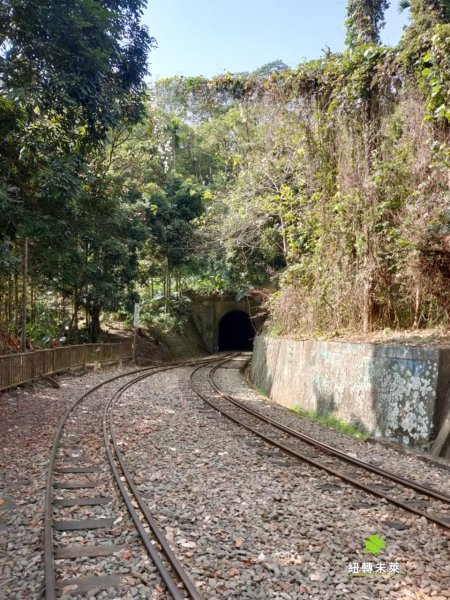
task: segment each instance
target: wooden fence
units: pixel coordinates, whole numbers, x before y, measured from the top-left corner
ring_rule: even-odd
[[[16,354],[0,356],[0,391],[23,384],[43,375],[50,375],[65,371],[72,368],[83,367],[89,363],[109,363],[132,358],[132,342],[121,342],[121,343],[76,345]]]

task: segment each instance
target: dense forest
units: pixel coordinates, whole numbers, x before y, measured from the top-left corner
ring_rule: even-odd
[[[396,48],[383,46],[379,38],[389,0],[348,0],[346,51],[325,54],[292,70],[278,60],[251,73],[227,74],[212,79],[175,77],[146,85],[147,60],[154,41],[140,23],[145,0],[1,0],[0,9],[0,328],[17,336],[22,328],[38,344],[66,330],[69,342],[99,338],[101,314],[113,312],[128,319],[134,302],[140,297],[145,322],[171,327],[181,315],[187,291],[247,294],[254,288],[265,294],[273,333],[313,335],[323,333],[448,326],[450,305],[450,0],[403,0],[399,8],[409,11],[410,22]]]

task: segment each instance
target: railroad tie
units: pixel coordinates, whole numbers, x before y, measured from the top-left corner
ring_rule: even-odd
[[[119,545],[105,544],[103,545],[75,545],[56,549],[54,555],[56,559],[66,559],[86,557],[96,557],[111,556],[124,550],[129,547],[126,545]]]
[[[57,489],[77,489],[90,488],[94,488],[99,485],[100,482],[78,481],[73,481],[69,482],[55,482],[53,486]]]
[[[91,473],[95,473],[99,472],[99,469],[95,467],[62,467],[58,468],[55,468],[55,473],[66,474],[78,474]]]
[[[63,507],[80,506],[93,506],[107,504],[112,501],[112,497],[85,497],[81,498],[56,499],[53,503],[57,506]]]
[[[54,528],[58,531],[70,531],[87,529],[91,529],[112,528],[114,525],[114,519],[110,518],[103,518],[101,519],[73,520],[54,521],[53,524]]]

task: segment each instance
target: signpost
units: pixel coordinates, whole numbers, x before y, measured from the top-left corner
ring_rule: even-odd
[[[133,345],[133,362],[136,362],[136,354],[137,334],[137,329],[139,326],[139,311],[140,307],[139,303],[135,303],[134,307],[133,328],[134,326]]]

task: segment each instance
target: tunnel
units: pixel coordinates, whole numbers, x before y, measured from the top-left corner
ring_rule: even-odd
[[[255,332],[250,317],[246,312],[239,310],[234,310],[225,314],[220,321],[219,326],[219,332],[218,341],[219,351],[240,350],[253,350],[253,340],[255,336]]]

